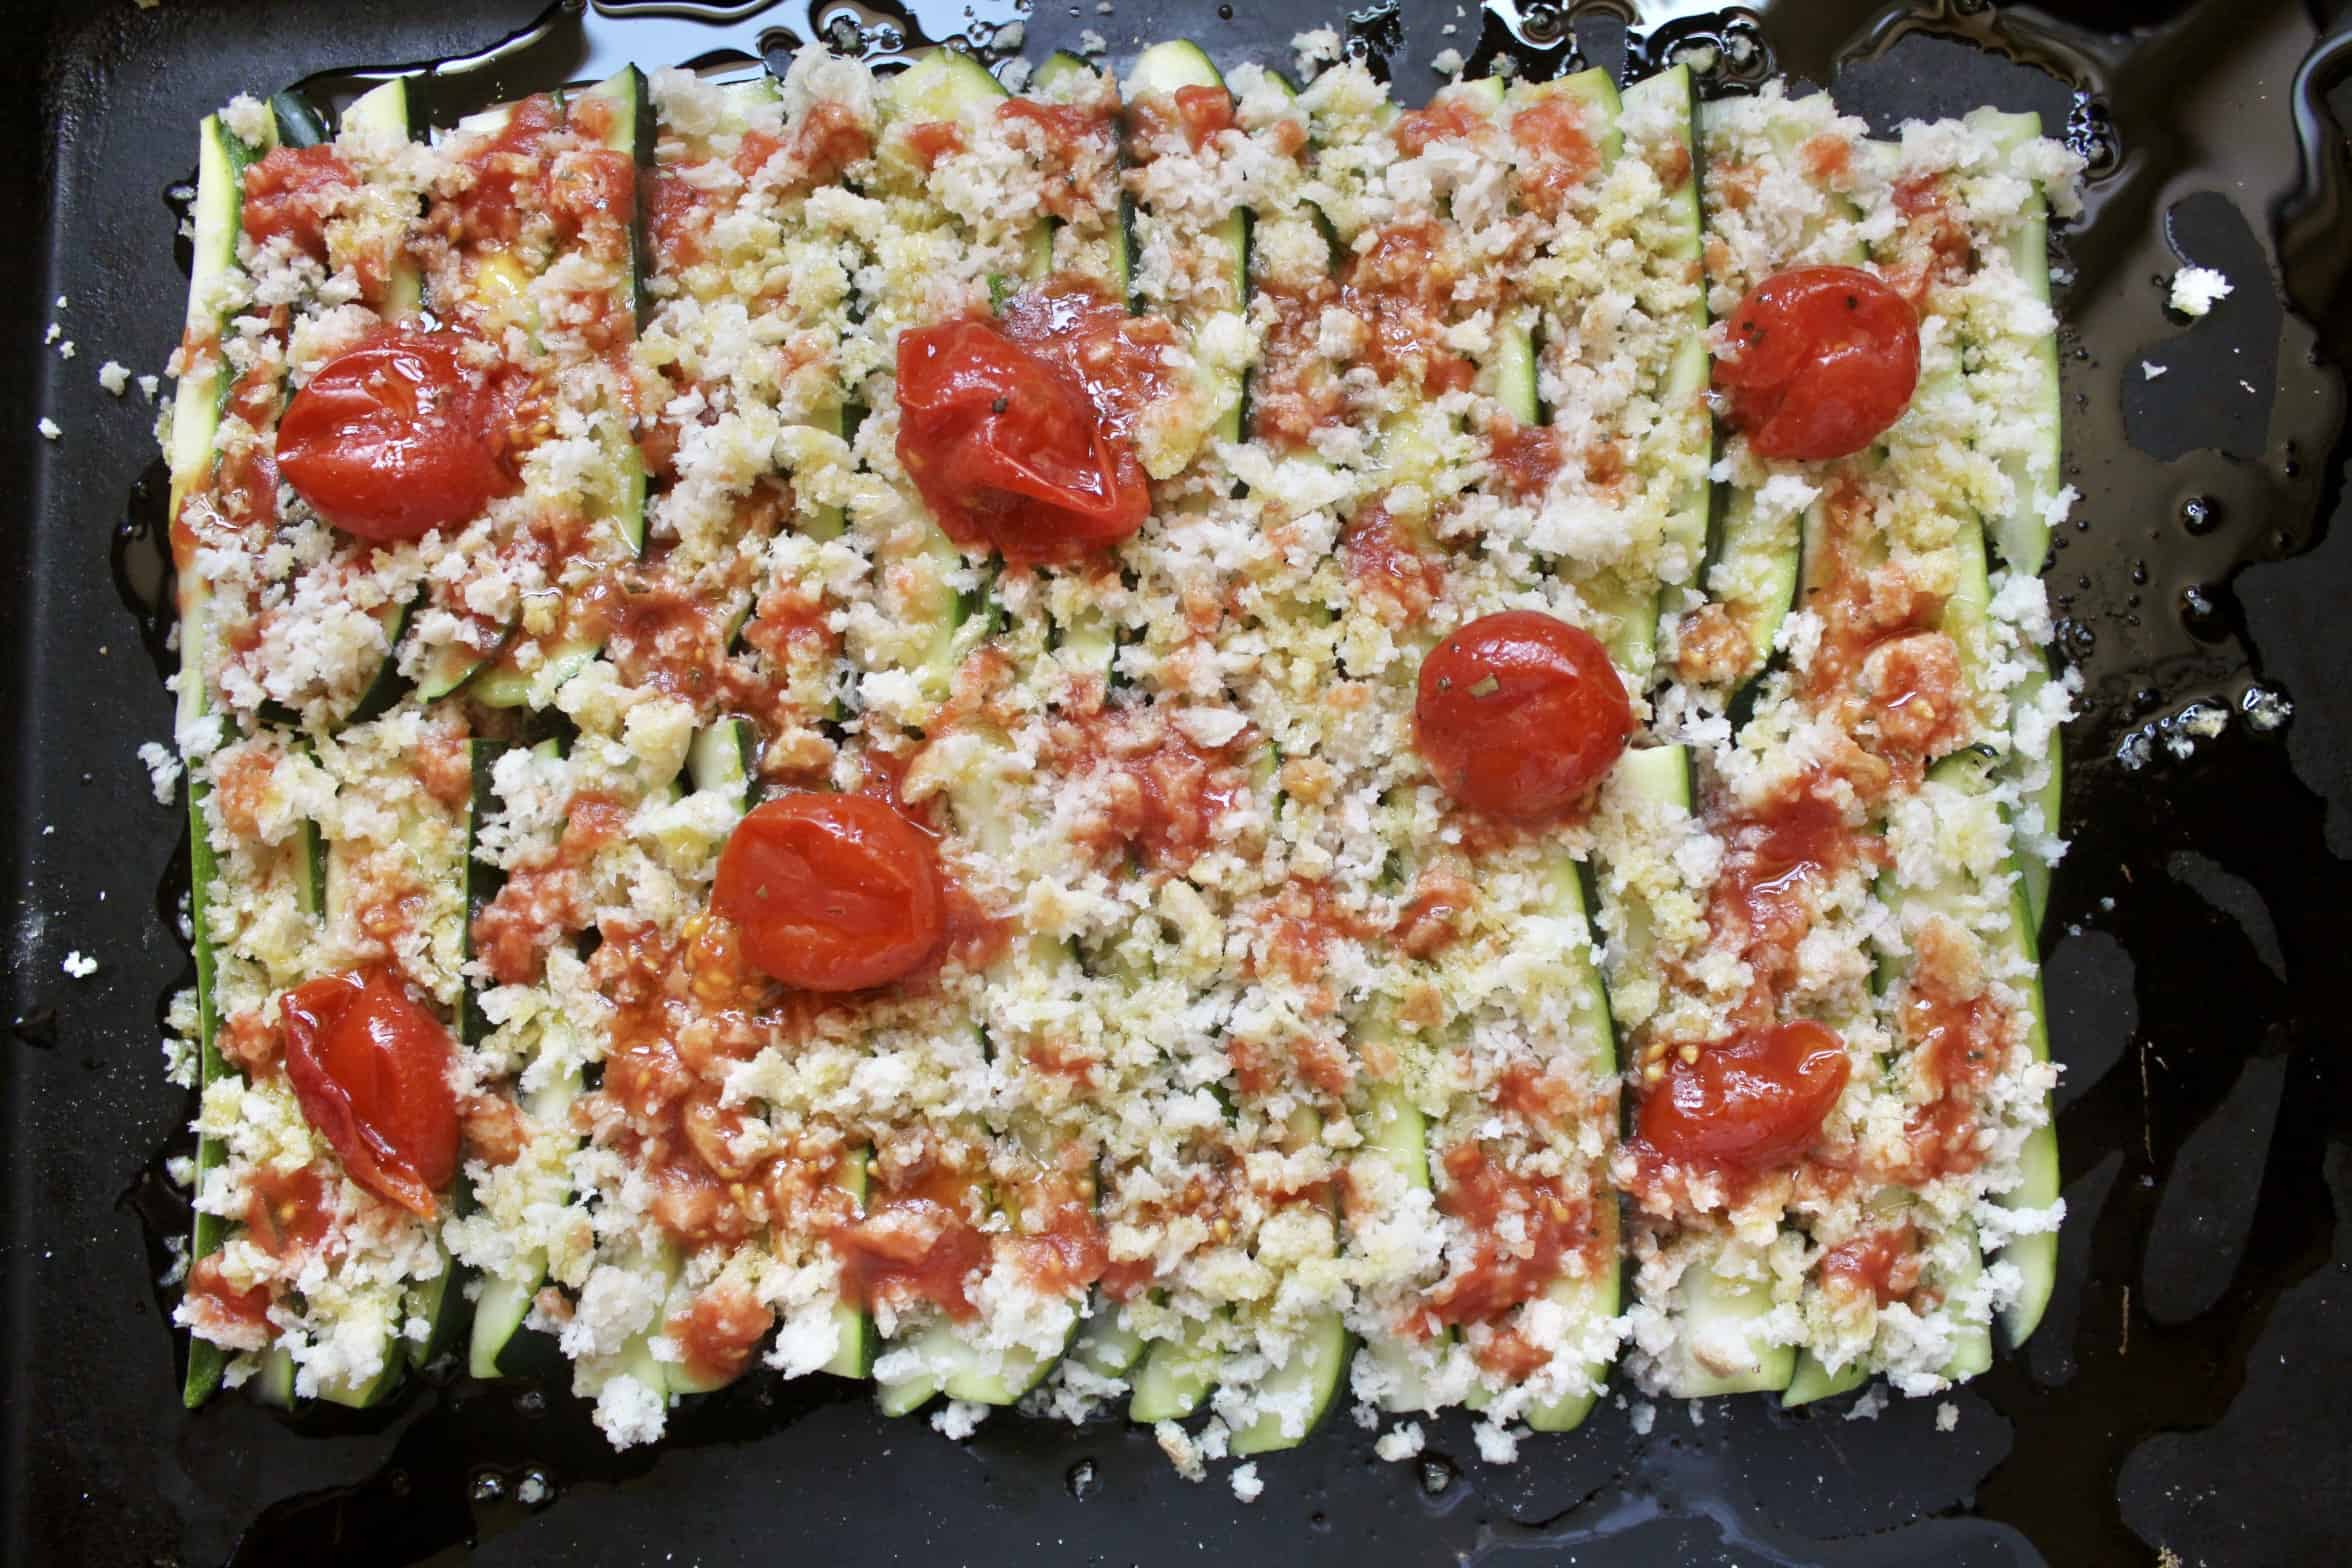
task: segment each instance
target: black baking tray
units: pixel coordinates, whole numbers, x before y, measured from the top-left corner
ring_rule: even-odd
[[[169,734],[153,623],[154,407],[98,388],[103,360],[156,371],[175,339],[185,284],[167,189],[190,172],[195,119],[231,95],[338,70],[471,55],[528,28],[538,3],[14,3],[0,87],[0,209],[16,216],[0,261],[0,452],[6,455],[5,689],[9,1043],[2,1047],[5,1559],[40,1564],[867,1561],[1336,1562],[2123,1563],[2322,1563],[2352,1554],[2352,1148],[2339,968],[2351,947],[2352,531],[2341,527],[2343,363],[2352,344],[2352,231],[2342,179],[2346,4],[2108,1],[2035,10],[1944,0],[1892,7],[1814,0],[1721,15],[1662,1],[1484,12],[1445,0],[1363,12],[1205,0],[1042,0],[1026,21],[1030,57],[1098,31],[1116,62],[1155,37],[1193,36],[1221,60],[1286,60],[1293,31],[1338,24],[1418,98],[1440,48],[1555,70],[1569,53],[1612,66],[1678,41],[1765,49],[1878,124],[1985,103],[2040,110],[2095,158],[2090,215],[2062,232],[2069,474],[2084,493],[2050,575],[2086,714],[2068,733],[2071,852],[2057,880],[2047,959],[2070,1212],[2057,1297],[2035,1341],[1956,1394],[1950,1433],[1928,1399],[1851,1421],[1852,1398],[1787,1417],[1759,1398],[1660,1407],[1648,1433],[1610,1402],[1576,1435],[1527,1441],[1515,1467],[1482,1464],[1461,1420],[1435,1421],[1424,1461],[1383,1465],[1348,1422],[1266,1462],[1260,1502],[1177,1480],[1146,1436],[1114,1420],[1075,1430],[1000,1414],[964,1444],[882,1419],[851,1385],[751,1383],[677,1412],[665,1447],[612,1456],[561,1391],[453,1382],[371,1415],[288,1420],[231,1397],[183,1414],[155,1226],[177,1223],[156,1163],[190,1113],[159,1071],[160,1002],[188,973],[175,919],[182,816],[151,801],[136,745]],[[622,55],[657,64],[810,36],[840,5],[788,0],[753,19],[714,27],[675,5],[604,4],[435,92],[443,106],[596,74]],[[2162,278],[2185,258],[2222,268],[2237,290],[2195,325],[2164,314]],[[863,17],[934,36],[1016,16],[1005,3]],[[2248,722],[2271,695],[2294,705],[2281,728]],[[2195,735],[2197,703],[2226,710],[2222,734]],[[75,982],[59,966],[77,948],[101,967]],[[41,341],[52,320],[79,350],[69,361]],[[1679,18],[1628,39],[1632,11]]]

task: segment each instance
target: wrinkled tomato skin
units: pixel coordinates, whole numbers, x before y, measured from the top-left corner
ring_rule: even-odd
[[[791,987],[822,992],[862,990],[889,983],[916,969],[938,949],[945,928],[944,905],[935,852],[930,838],[887,801],[864,795],[795,791],[765,802],[739,822],[722,852],[712,895],[714,910],[740,928],[743,953],[757,969]]]
[[[284,994],[280,1004],[286,1042],[286,1071],[305,1119],[335,1150],[354,1181],[428,1220],[436,1215],[436,1191],[447,1186],[456,1172],[460,1123],[449,1075],[455,1052],[448,1031],[385,971],[341,973],[312,981]]]
[[[518,482],[504,460],[508,409],[500,391],[464,363],[460,333],[387,332],[344,352],[320,368],[293,398],[279,424],[275,452],[280,473],[330,524],[372,542],[398,542],[470,521],[492,498],[512,492]]]
[[[1110,429],[1080,383],[986,322],[966,319],[910,331],[899,338],[897,364],[901,422],[896,446],[900,459],[948,536],[966,549],[993,549],[1015,563],[1068,562],[1135,533],[1149,511],[1148,489],[1129,443]]]
[[[1482,617],[1450,634],[1421,664],[1414,721],[1418,748],[1441,785],[1460,803],[1493,815],[1514,818],[1546,817],[1574,804],[1615,764],[1633,727],[1625,689],[1603,646],[1589,634],[1540,611],[1515,610]]]
[[[1763,458],[1809,461],[1839,458],[1865,449],[1899,419],[1917,387],[1919,357],[1918,316],[1908,301],[1872,273],[1845,267],[1807,267],[1775,274],[1748,292],[1726,327],[1736,353],[1715,363],[1715,384],[1729,399],[1729,419]]]
[[[1665,1077],[1649,1088],[1642,1102],[1638,1124],[1642,1138],[1671,1159],[1753,1170],[1785,1164],[1809,1149],[1847,1082],[1850,1064],[1837,1034],[1817,1022],[1797,1019],[1700,1047],[1692,1063],[1673,1057]]]

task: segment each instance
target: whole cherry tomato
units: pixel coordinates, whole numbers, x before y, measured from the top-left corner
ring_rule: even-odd
[[[883,985],[910,972],[937,951],[944,929],[944,908],[932,841],[892,804],[870,796],[801,791],[786,794],[759,805],[738,824],[721,854],[713,892],[713,908],[740,929],[743,951],[756,968],[787,985],[814,991],[850,991]]]
[[[1415,718],[1417,746],[1438,780],[1454,798],[1480,811],[1508,817],[1542,817],[1572,804],[1615,764],[1633,727],[1629,699],[1606,651],[1592,635],[1539,611],[1515,610],[1485,616],[1455,631],[1424,659],[1419,674]]]
[[[962,547],[996,550],[1013,562],[1068,561],[1136,532],[1149,512],[1148,486],[1130,440],[1110,426],[1079,379],[988,323],[967,319],[905,332],[898,343],[899,458],[946,533]]]
[[[458,1165],[459,1123],[450,1073],[455,1050],[448,1031],[389,974],[380,970],[329,975],[284,993],[280,1005],[286,1041],[286,1069],[305,1119],[335,1150],[354,1180],[428,1220],[436,1214],[436,1191],[449,1185]]]
[[[1798,1020],[1740,1034],[1731,1040],[1702,1046],[1691,1063],[1674,1056],[1663,1079],[1646,1090],[1638,1120],[1641,1136],[1661,1152],[1676,1159],[1757,1169],[1785,1163],[1803,1152],[1816,1140],[1822,1123],[1846,1084],[1850,1064],[1838,1036],[1819,1022]]]
[[[516,489],[517,480],[504,462],[509,405],[483,373],[465,362],[462,345],[469,340],[456,332],[381,334],[329,361],[297,392],[280,421],[275,445],[279,472],[328,522],[371,542],[400,542],[470,521],[492,499]]]
[[[1737,355],[1716,361],[1714,383],[1729,396],[1731,421],[1761,457],[1810,461],[1841,457],[1864,449],[1900,417],[1914,393],[1919,367],[1918,321],[1911,304],[1874,274],[1849,267],[1809,267],[1778,273],[1747,293],[1727,325]]]

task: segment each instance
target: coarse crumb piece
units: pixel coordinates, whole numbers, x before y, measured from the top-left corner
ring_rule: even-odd
[[[2233,293],[2234,287],[2227,277],[2217,269],[2189,265],[2174,273],[2169,287],[2168,300],[2171,309],[2190,318],[2200,318],[2208,314],[2214,304]]]

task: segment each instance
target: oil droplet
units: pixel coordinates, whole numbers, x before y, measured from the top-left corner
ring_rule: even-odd
[[[1090,1459],[1082,1459],[1070,1468],[1066,1476],[1066,1487],[1074,1499],[1084,1500],[1098,1485],[1096,1464]]]
[[[2206,496],[2193,496],[2182,503],[2180,514],[2183,527],[2192,535],[2202,536],[2210,533],[2219,526],[2221,512],[2218,503]]]
[[[555,1493],[555,1488],[550,1478],[542,1470],[532,1469],[526,1471],[519,1481],[516,1491],[517,1500],[528,1507],[538,1508],[553,1500]]]
[[[1228,21],[1232,20],[1235,14],[1233,6],[1229,4],[1220,4],[1216,10],[1220,19]]]
[[[494,1472],[485,1471],[477,1473],[472,1482],[471,1495],[476,1503],[491,1503],[503,1500],[506,1490],[503,1478]]]
[[[2130,575],[2132,582],[2136,585],[2145,585],[2149,580],[2149,573],[2146,560],[2136,560],[2133,564]]]
[[[1424,1493],[1432,1497],[1441,1495],[1449,1489],[1459,1477],[1459,1472],[1451,1461],[1441,1456],[1429,1455],[1422,1458],[1419,1468],[1419,1480]]]

